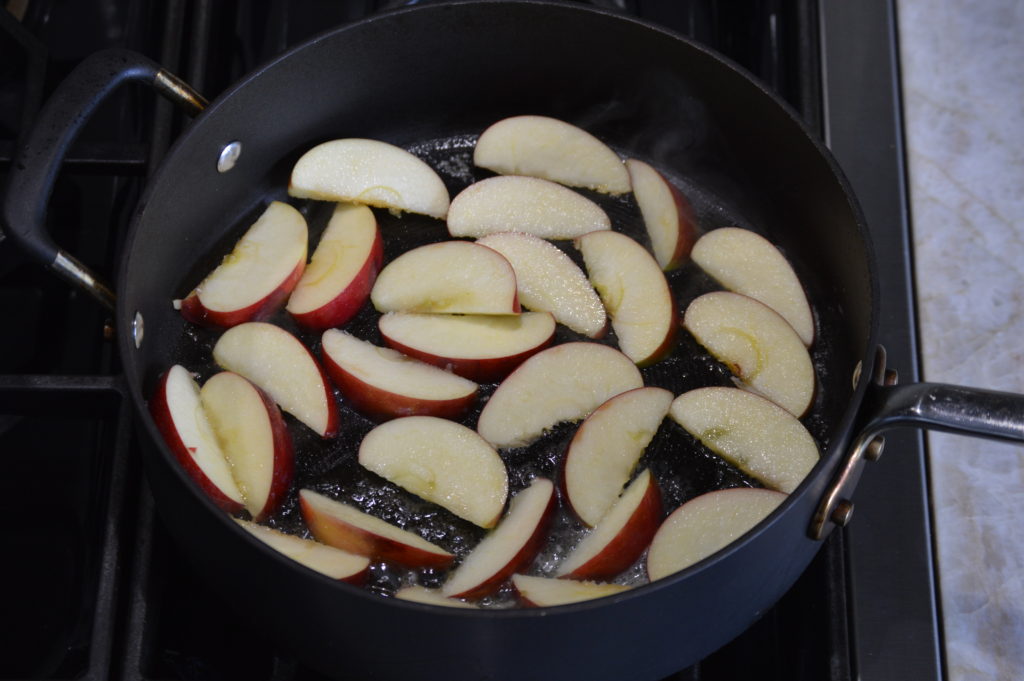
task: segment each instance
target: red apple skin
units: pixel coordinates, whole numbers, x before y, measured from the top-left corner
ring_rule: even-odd
[[[675,203],[679,221],[679,238],[672,256],[670,260],[663,269],[667,271],[678,268],[687,260],[698,237],[697,221],[692,205],[677,187],[662,176],[669,188]]]
[[[454,561],[455,555],[446,556],[430,552],[389,539],[350,524],[331,516],[317,512],[300,494],[300,508],[307,526],[317,540],[323,543],[349,552],[403,565],[412,568],[446,568]]]
[[[535,347],[521,353],[504,357],[473,359],[440,356],[410,347],[395,340],[382,333],[382,337],[386,345],[406,355],[443,369],[449,370],[462,377],[478,383],[492,383],[501,381],[531,356],[550,346],[555,336],[554,330],[549,338]]]
[[[237,310],[219,311],[207,309],[202,303],[195,289],[181,302],[180,312],[186,320],[198,325],[227,328],[251,321],[265,321],[284,305],[300,279],[305,269],[306,263],[303,258],[290,275],[273,291],[265,297],[249,306]]]
[[[323,352],[323,364],[328,374],[343,396],[355,409],[378,422],[406,416],[423,415],[457,420],[467,411],[476,399],[477,390],[463,398],[447,400],[432,400],[412,397],[387,391],[365,382],[338,365],[328,354]]]
[[[263,520],[279,507],[287,495],[289,491],[294,478],[294,451],[292,438],[279,408],[271,397],[253,384],[265,407],[270,421],[273,438],[274,459],[271,486],[263,508],[252,520],[257,521]]]
[[[383,263],[383,241],[378,229],[370,256],[364,265],[348,286],[329,302],[317,309],[301,314],[289,313],[298,326],[310,331],[319,331],[329,328],[342,326],[354,317],[369,298],[372,289]]]
[[[149,403],[149,409],[155,423],[178,462],[186,472],[214,504],[227,513],[234,514],[243,510],[244,506],[226,496],[206,475],[193,459],[175,428],[166,396],[166,388],[169,372],[165,372],[160,378],[155,392]]]
[[[660,361],[670,354],[674,348],[679,330],[682,326],[681,317],[674,293],[669,289],[669,294],[671,301],[671,317],[666,335],[662,342],[655,351],[648,356],[637,363],[637,367],[646,367],[654,364]]]
[[[529,564],[537,555],[545,543],[549,527],[553,518],[557,495],[552,491],[548,503],[533,533],[517,554],[500,570],[496,572],[488,579],[474,587],[458,594],[452,594],[451,598],[475,600],[491,594],[495,591],[514,574]]]
[[[659,487],[652,475],[648,488],[640,503],[630,518],[611,542],[607,544],[603,550],[575,570],[559,577],[588,581],[610,579],[621,573],[634,563],[649,545],[660,524],[663,514],[662,498]]]

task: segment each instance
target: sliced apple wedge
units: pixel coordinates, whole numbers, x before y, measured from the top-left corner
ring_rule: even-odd
[[[286,310],[301,327],[311,330],[320,330],[343,325],[356,314],[368,298],[383,260],[383,244],[376,220],[371,210],[365,206],[338,204],[301,279],[288,300]]]
[[[476,383],[388,348],[379,347],[336,329],[329,329],[322,335],[322,349],[325,369],[346,400],[362,413],[381,421],[402,416],[425,415],[454,419],[459,417],[473,404],[478,388]]]
[[[474,604],[459,600],[445,597],[438,589],[432,589],[416,585],[404,587],[395,592],[395,597],[399,599],[415,602],[448,607],[465,608],[475,609],[479,607]]]
[[[815,331],[812,312],[804,290],[790,264],[777,247],[763,237],[746,229],[727,227],[713,230],[701,237],[693,247],[692,260],[727,289],[758,300],[774,310],[789,322],[807,347],[813,343]]]
[[[398,351],[476,382],[487,383],[501,380],[528,358],[550,345],[554,337],[556,328],[554,318],[549,313],[530,312],[515,316],[461,315],[441,315],[406,313],[389,313],[382,316],[378,323],[384,342]]]
[[[786,498],[785,494],[770,490],[751,488],[733,488],[703,494],[685,503],[666,518],[653,538],[647,557],[647,570],[649,578],[653,581],[682,570],[710,556],[731,543],[753,528],[779,506]]]
[[[199,385],[188,371],[180,365],[175,365],[159,378],[157,387],[148,405],[155,424],[178,461],[185,471],[217,506],[229,513],[241,511],[244,506],[244,499],[231,473],[230,466],[218,442],[201,403]]]
[[[743,386],[769,399],[799,418],[806,412],[814,396],[816,379],[809,353],[792,327],[775,311],[750,297],[726,291],[704,294],[691,302],[684,314],[683,326],[716,358],[727,365]]]
[[[561,250],[544,239],[522,232],[502,232],[483,237],[476,242],[498,251],[509,261],[515,271],[519,301],[526,309],[550,312],[558,322],[577,332],[592,338],[602,337],[607,329],[607,317],[603,304],[582,270]]]
[[[399,147],[377,140],[350,138],[325,142],[310,149],[296,162],[291,175],[288,190],[290,196],[328,201],[357,203],[399,211],[422,214],[443,220],[448,210],[450,198],[443,181],[430,166],[413,154]]]
[[[504,119],[488,127],[480,136],[474,150],[474,164],[504,175],[520,175],[537,177],[575,187],[583,187],[610,194],[620,194],[630,191],[630,178],[617,154],[593,135],[573,125],[555,118],[533,115],[523,115]]]
[[[795,489],[819,460],[819,450],[814,440],[803,424],[787,411],[760,396],[736,388],[708,387],[685,392],[673,401],[670,412],[672,419],[717,454],[769,487],[787,493]]]
[[[576,239],[575,244],[582,254],[589,279],[598,293],[609,315],[622,352],[640,366],[646,366],[659,360],[671,351],[678,326],[678,313],[666,278],[659,265],[643,246],[627,236],[618,232],[604,231],[587,234]]]
[[[492,314],[516,314],[520,312],[514,270],[507,260],[494,250],[467,241],[447,241],[422,246],[405,252],[386,265],[379,275],[371,293],[371,300],[379,312],[403,311],[427,313]]]
[[[306,265],[308,230],[304,217],[291,205],[274,201],[239,240],[230,254],[183,300],[174,302],[186,320],[202,325],[229,327],[248,321],[265,319],[282,306],[298,283]]]
[[[269,323],[251,322],[231,328],[222,335],[213,348],[213,357],[217,364],[246,378],[271,396],[278,405],[324,438],[336,436],[339,423],[339,416],[330,385],[318,362],[300,341],[287,331]]]
[[[674,269],[684,262],[689,255],[697,238],[697,228],[695,215],[691,203],[667,178],[647,163],[634,159],[628,159],[625,164],[630,177],[635,197],[648,235],[650,239],[655,260],[664,271]]]
[[[498,589],[507,578],[533,560],[543,543],[555,504],[554,486],[551,481],[543,478],[536,478],[529,486],[514,496],[507,513],[495,530],[483,539],[453,572],[442,587],[442,593],[445,597],[475,599],[488,595]]]
[[[545,239],[571,239],[594,230],[609,230],[611,226],[609,217],[598,205],[575,191],[552,182],[538,178],[511,175],[488,178],[470,185],[453,199],[447,221],[449,233],[456,237],[480,237],[499,232],[515,231],[526,232]]]
[[[612,578],[625,570],[637,560],[648,546],[662,519],[661,495],[657,484],[649,470],[644,470],[635,479],[596,526],[570,553],[557,571],[557,576],[587,580]]]
[[[400,528],[356,508],[307,489],[302,489],[299,494],[301,512],[308,527],[318,541],[351,553],[415,568],[425,567],[440,568],[448,567],[454,559],[454,555],[411,532]]]
[[[313,540],[291,535],[248,521],[236,519],[236,522],[251,534],[275,550],[303,565],[334,579],[359,585],[365,581],[370,562],[368,557],[347,552]]]
[[[570,342],[547,349],[531,357],[502,382],[482,410],[477,427],[478,432],[495,447],[523,447],[542,435],[544,431],[561,422],[583,419],[612,396],[644,385],[641,374],[629,358],[613,348],[595,343]]]
[[[617,584],[580,581],[514,574],[511,580],[524,604],[531,607],[548,607],[573,603],[596,599],[628,591],[631,587]]]
[[[421,498],[440,505],[457,515],[481,527],[490,528],[497,523],[505,506],[508,493],[508,476],[504,462],[495,450],[473,430],[452,421],[428,416],[412,416],[393,420],[376,427],[365,436],[359,448],[358,460],[362,466]]]
[[[240,375],[230,372],[221,372],[208,379],[200,391],[200,400],[244,500],[245,508],[256,521],[263,519],[278,507],[289,490],[294,475],[294,456],[291,436],[277,406],[269,396]]]

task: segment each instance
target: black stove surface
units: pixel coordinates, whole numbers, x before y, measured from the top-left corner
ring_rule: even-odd
[[[1,532],[7,552],[2,574],[10,589],[1,618],[0,679],[321,679],[241,622],[196,578],[159,523],[133,453],[130,407],[109,336],[107,313],[91,299],[25,260],[9,242],[0,242],[0,444],[5,464],[0,502],[10,520]],[[805,0],[728,3],[709,0],[610,0],[603,4],[660,23],[724,53],[780,93],[833,148],[863,203],[879,256],[883,291],[883,343],[906,379],[916,378],[916,360],[893,9],[885,0],[856,3]],[[886,457],[861,481],[856,522],[831,536],[805,574],[781,602],[740,638],[672,679],[896,680],[941,678],[922,439],[918,434],[889,435]],[[81,0],[23,0],[0,12],[0,174],[7,170],[17,138],[54,85],[84,56],[103,47],[124,46],[147,54],[211,98],[254,67],[318,32],[400,3],[377,2],[172,0],[168,2]],[[48,218],[59,244],[110,278],[131,211],[148,175],[185,121],[142,89],[123,89],[102,108],[74,146],[56,187]]]

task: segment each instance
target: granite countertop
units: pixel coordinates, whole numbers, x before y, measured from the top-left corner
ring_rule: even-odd
[[[929,380],[1024,393],[1024,41],[1024,2],[1017,0],[897,0],[905,125],[923,378]],[[1014,510],[1024,502],[1024,447],[943,434],[929,434],[928,445],[947,670],[950,680],[1016,680],[1024,678],[1024,532]]]

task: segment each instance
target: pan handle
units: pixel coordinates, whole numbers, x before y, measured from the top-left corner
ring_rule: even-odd
[[[896,385],[895,373],[885,369],[885,350],[879,347],[877,352],[873,380],[869,386],[861,409],[858,433],[840,468],[821,501],[808,530],[809,537],[817,540],[825,537],[834,525],[846,525],[850,518],[853,506],[850,500],[864,461],[878,459],[884,443],[881,433],[893,428],[909,426],[1024,444],[1024,395],[938,383],[921,383]]]
[[[124,49],[110,49],[91,54],[60,84],[40,112],[33,127],[23,139],[10,169],[0,220],[3,233],[34,259],[85,290],[111,310],[116,300],[112,290],[79,261],[58,247],[47,229],[45,219],[47,205],[62,162],[72,142],[101,102],[124,82],[141,82],[151,86],[191,115],[199,114],[208,103],[185,83],[143,55]]]

